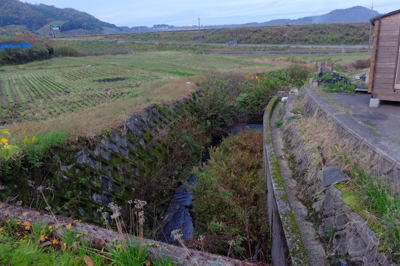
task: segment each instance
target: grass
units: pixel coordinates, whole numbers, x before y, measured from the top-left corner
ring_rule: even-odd
[[[236,135],[232,135],[223,140],[219,148],[210,148],[210,159],[207,166],[196,173],[197,177],[196,186],[192,188],[195,200],[193,205],[196,230],[206,238],[202,247],[206,251],[242,259],[253,257],[253,249],[262,238],[261,257],[260,261],[268,262],[269,245],[268,235],[269,231],[266,219],[266,208],[264,200],[264,181],[262,169],[262,153],[260,147],[263,136],[263,132],[245,130]]]
[[[18,220],[10,220],[6,223],[0,223],[0,263],[4,265],[89,265],[88,261],[95,265],[135,265],[174,266],[170,259],[161,255],[155,256],[149,260],[147,258],[147,246],[137,243],[132,243],[126,246],[126,251],[123,250],[121,246],[110,246],[105,249],[99,249],[91,246],[88,241],[75,234],[74,229],[68,229],[72,224],[64,224],[60,226],[63,233],[60,238],[53,235],[53,227],[39,223],[32,224]],[[84,231],[81,235],[85,235]]]
[[[201,38],[204,43],[225,43],[232,40],[237,40],[241,43],[250,43],[257,44],[261,43],[278,44],[300,43],[307,44],[368,44],[368,38],[369,23],[334,23],[332,24],[317,24],[284,26],[271,26],[251,27],[251,25],[234,29],[208,29],[201,32]],[[96,38],[111,39],[147,41],[189,42],[196,42],[198,39],[198,33],[196,29],[195,31],[167,32],[141,33],[106,36],[99,36]]]
[[[297,121],[298,126],[305,138],[309,151],[316,151],[318,146],[323,147],[324,156],[329,164],[334,165],[339,163],[345,166],[345,171],[350,178],[349,182],[337,184],[334,186],[341,191],[341,196],[344,202],[350,207],[352,211],[358,214],[366,220],[370,229],[374,231],[379,239],[380,243],[378,250],[385,253],[389,259],[399,262],[400,240],[400,196],[393,189],[385,176],[376,176],[372,171],[371,166],[369,161],[365,160],[363,153],[349,153],[340,146],[340,138],[335,132],[334,125],[328,121],[323,122],[318,121],[314,118],[304,118]],[[314,158],[316,164],[321,165],[321,157],[317,154]]]
[[[286,68],[293,62],[301,61],[305,62],[332,59],[347,63],[369,57],[366,53],[355,54],[315,55],[299,55],[295,57],[291,56],[257,54],[249,55],[201,55],[184,52],[170,52],[155,52],[137,53],[125,55],[57,58],[49,60],[32,62],[24,65],[3,67],[0,73],[0,78],[3,82],[3,88],[11,91],[6,97],[6,105],[0,108],[1,118],[14,123],[7,126],[12,134],[11,143],[21,142],[25,137],[31,138],[36,135],[43,134],[54,131],[62,131],[69,136],[96,136],[102,129],[117,127],[133,113],[138,113],[151,103],[162,103],[180,99],[197,90],[196,83],[202,81],[204,73],[215,72],[225,73],[234,72],[246,74],[251,73],[258,73]],[[127,76],[128,80],[111,83],[99,83],[91,81],[103,78]],[[10,84],[20,93],[12,94]],[[25,97],[27,102],[23,103],[19,95]],[[34,88],[40,88],[40,92]]]

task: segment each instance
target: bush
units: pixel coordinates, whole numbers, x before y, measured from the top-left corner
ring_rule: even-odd
[[[55,50],[55,56],[70,56],[68,57],[75,56],[79,56],[79,51],[75,48],[68,46],[64,46],[66,45],[58,47]]]
[[[367,59],[363,60],[358,60],[354,63],[352,63],[352,67],[355,69],[362,69],[369,68],[371,64],[371,59]]]
[[[304,64],[294,63],[296,64],[291,64],[288,70],[287,69],[287,74],[291,80],[291,84],[299,88],[301,88],[307,81],[308,76],[312,73],[312,67],[310,67]]]
[[[219,148],[211,148],[209,164],[203,168],[203,172],[197,171],[197,184],[192,189],[194,197],[194,214],[196,225],[196,230],[206,238],[204,248],[209,252],[225,255],[232,255],[237,258],[248,258],[254,256],[253,249],[261,238],[262,242],[262,253],[268,254],[268,224],[266,220],[268,216],[264,190],[265,182],[264,180],[262,154],[263,132],[246,130],[236,135],[232,135],[223,140]]]
[[[205,132],[212,138],[224,134],[226,130],[238,122],[240,115],[239,109],[240,107],[235,100],[236,96],[243,90],[241,83],[232,83],[224,76],[220,74],[211,74],[206,77],[204,82],[200,84],[202,97],[197,101],[195,110],[193,110],[193,114],[195,114],[202,125]]]

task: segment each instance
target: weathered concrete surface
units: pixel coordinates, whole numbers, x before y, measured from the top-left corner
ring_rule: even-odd
[[[345,108],[350,111],[353,117],[360,122],[364,123],[373,127],[385,137],[387,138],[396,139],[398,143],[392,142],[399,145],[400,139],[400,102],[380,101],[380,104],[378,108],[369,108],[371,96],[370,94],[360,94],[338,93],[327,93],[328,96],[337,103],[341,105]]]
[[[400,145],[396,145],[391,141],[382,135],[370,129],[365,125],[360,122],[323,96],[316,92],[310,90],[307,84],[303,90],[301,95],[305,103],[305,111],[308,115],[316,117],[319,121],[330,121],[335,127],[335,129],[340,138],[342,147],[346,152],[360,154],[363,159],[359,163],[362,165],[368,165],[369,169],[376,175],[388,180],[390,184],[396,191],[400,192]],[[374,111],[379,110],[377,107]]]
[[[269,221],[271,236],[271,249],[272,263],[279,266],[290,265],[309,265],[308,257],[303,244],[296,221],[287,196],[281,174],[280,169],[274,149],[274,147],[271,130],[270,121],[274,108],[278,102],[278,98],[274,97],[268,105],[264,114],[264,141],[263,148],[264,168],[266,180]]]
[[[296,197],[295,190],[297,183],[295,179],[293,179],[293,174],[288,163],[288,157],[283,151],[284,145],[281,130],[275,126],[275,122],[279,119],[278,117],[279,109],[284,110],[284,103],[279,103],[272,115],[270,123],[275,154],[276,154],[287,197],[294,215],[299,231],[302,240],[309,259],[310,265],[317,266],[325,265],[325,251],[322,245],[317,239],[317,235],[313,223],[308,221],[308,215],[306,206]],[[291,106],[295,100],[297,94],[290,94],[286,104],[287,105]],[[287,121],[287,116],[284,111],[284,115]]]
[[[344,262],[348,265],[394,265],[388,261],[384,254],[378,252],[379,241],[375,234],[369,227],[367,222],[357,214],[352,212],[349,206],[345,204],[340,196],[341,192],[333,186],[325,188],[322,183],[322,170],[315,164],[313,155],[306,146],[304,138],[295,123],[286,120],[283,125],[284,135],[288,143],[289,153],[293,154],[293,159],[296,164],[295,170],[299,179],[297,186],[293,187],[292,191],[308,208],[309,221],[313,222],[318,231],[319,237],[327,239],[323,243],[326,253],[326,265],[339,265]],[[291,106],[287,104],[285,113],[291,113]],[[295,98],[290,96],[289,102]]]

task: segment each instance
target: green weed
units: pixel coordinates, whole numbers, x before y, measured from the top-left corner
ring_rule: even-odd
[[[131,245],[127,246],[125,251],[120,247],[111,247],[110,246],[109,251],[112,255],[113,260],[119,265],[134,266],[139,266],[143,265],[146,261],[146,257],[148,252],[147,247],[142,245],[139,243],[131,243]]]
[[[279,128],[280,129],[282,129],[283,121],[281,118],[279,121],[278,119],[275,123],[275,126]]]
[[[264,197],[264,179],[262,169],[262,153],[260,147],[263,136],[262,132],[245,130],[236,135],[232,135],[223,140],[219,148],[211,148],[209,164],[200,171],[196,172],[197,176],[197,185],[192,189],[195,199],[202,199],[193,202],[195,212],[194,216],[199,225],[198,232],[210,239],[204,243],[204,250],[225,255],[229,252],[235,256],[251,257],[253,250],[259,239],[263,240],[262,252],[268,251],[268,227],[265,218],[266,213]],[[229,241],[233,245],[227,245]]]

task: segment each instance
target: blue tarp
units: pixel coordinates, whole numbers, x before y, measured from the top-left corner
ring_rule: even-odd
[[[29,43],[9,43],[5,44],[0,44],[0,49],[12,48],[13,47],[27,48],[32,47]]]

